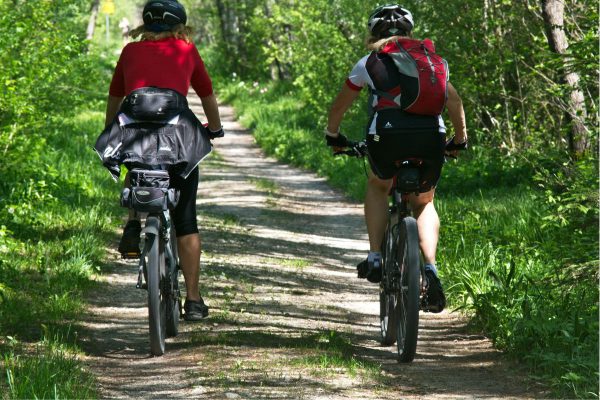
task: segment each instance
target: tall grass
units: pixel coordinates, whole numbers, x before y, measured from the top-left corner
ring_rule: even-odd
[[[564,178],[557,178],[556,164],[551,157],[560,158],[557,154],[537,154],[507,155],[492,149],[485,149],[475,146],[458,161],[446,164],[437,192],[436,204],[442,223],[438,261],[451,306],[469,315],[474,329],[483,330],[499,348],[528,363],[532,375],[550,385],[558,396],[589,398],[598,396],[598,319],[597,192],[597,168],[589,168],[587,159],[576,164]],[[363,199],[366,180],[363,165],[359,160],[334,158],[324,144],[322,132],[325,120],[304,104],[300,103],[289,86],[229,82],[219,89],[221,97],[234,105],[243,122],[254,130],[255,139],[268,153],[293,164],[314,170],[355,199]],[[359,109],[354,108],[342,129],[351,138],[360,139],[364,120]],[[554,187],[563,185],[560,191],[548,187],[554,183],[548,176],[555,177]]]
[[[97,394],[95,387],[95,380],[91,374],[83,368],[73,347],[65,344],[65,340],[60,334],[53,337],[45,336],[41,342],[25,352],[21,349],[16,348],[18,342],[13,339],[10,345],[11,350],[4,355],[4,359],[6,382],[6,390],[1,398],[28,399],[41,399],[50,398],[54,399],[67,398],[95,398]]]
[[[90,146],[102,123],[102,114],[82,111],[73,117],[66,117],[53,135],[48,136],[44,153],[39,162],[31,156],[29,161],[36,164],[36,171],[30,175],[21,176],[14,180],[8,196],[0,200],[0,212],[4,224],[0,231],[0,333],[11,338],[12,345],[0,342],[0,350],[5,364],[0,370],[6,391],[5,398],[91,398],[94,394],[93,383],[75,356],[76,348],[72,335],[63,335],[80,316],[84,309],[83,294],[89,286],[92,274],[99,272],[105,255],[105,246],[113,237],[119,213],[114,199],[115,189],[107,173],[98,166],[97,157]],[[47,331],[58,332],[51,341],[46,338]]]

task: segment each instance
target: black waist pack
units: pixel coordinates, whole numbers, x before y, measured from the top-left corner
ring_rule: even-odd
[[[131,188],[124,188],[121,195],[121,205],[141,212],[160,212],[174,209],[179,201],[179,190],[170,187],[170,181],[168,172],[163,170],[148,170],[134,169],[130,172]]]
[[[133,91],[125,98],[121,107],[121,111],[134,119],[142,121],[162,121],[170,119],[187,109],[188,105],[186,97],[174,90],[154,87],[143,87]]]

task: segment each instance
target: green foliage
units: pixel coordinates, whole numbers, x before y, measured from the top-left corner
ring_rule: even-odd
[[[114,191],[107,173],[101,169],[91,146],[102,127],[103,114],[85,110],[100,109],[108,85],[97,87],[98,82],[107,82],[106,57],[90,48],[84,37],[90,3],[76,0],[0,1],[0,68],[2,72],[0,91],[0,151],[3,161],[0,165],[0,329],[0,337],[10,336],[15,344],[7,347],[0,341],[5,370],[0,385],[5,398],[89,397],[93,395],[91,378],[81,370],[80,362],[68,351],[58,347],[73,340],[60,335],[48,341],[48,331],[61,332],[69,329],[70,321],[77,319],[84,308],[82,297],[93,274],[99,272],[106,242],[112,238],[118,214]]]
[[[435,41],[438,51],[449,61],[452,81],[464,100],[468,118],[471,142],[516,151],[523,148],[545,150],[549,143],[555,148],[566,149],[569,145],[567,138],[571,127],[565,120],[572,88],[564,82],[564,72],[578,72],[587,114],[580,116],[587,127],[586,139],[591,143],[591,152],[597,149],[597,104],[594,94],[598,92],[597,71],[598,47],[597,12],[592,1],[566,1],[565,21],[570,47],[566,55],[555,54],[549,48],[539,2],[482,2],[478,0],[462,0],[458,6],[455,2],[409,0],[403,4],[413,12],[416,23],[414,37],[430,37]],[[368,11],[380,3],[373,1],[362,2],[360,8],[351,0],[247,1],[222,0],[214,2],[205,0],[188,0],[188,4],[197,11],[190,17],[202,28],[199,35],[210,70],[215,76],[226,77],[234,73],[243,80],[284,80],[291,83],[297,99],[315,109],[315,122],[323,124],[327,108],[355,62],[367,53],[364,44]]]
[[[72,346],[64,344],[64,338],[56,335],[50,338],[47,337],[33,349],[26,352],[20,349],[17,341],[9,337],[9,351],[4,354],[4,368],[0,368],[6,378],[6,383],[2,399],[37,399],[84,398],[89,399],[96,398],[97,394],[94,386],[95,382],[91,374],[83,369]],[[0,388],[4,388],[1,383]]]

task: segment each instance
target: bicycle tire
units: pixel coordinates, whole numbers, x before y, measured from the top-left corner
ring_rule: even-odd
[[[380,322],[381,344],[385,346],[393,345],[397,339],[397,325],[398,311],[397,302],[398,297],[393,287],[393,275],[398,266],[396,255],[396,238],[393,232],[393,220],[390,219],[385,234],[382,249],[382,260],[383,274],[380,286]]]
[[[419,241],[417,224],[415,219],[411,217],[406,217],[401,221],[398,242],[398,260],[400,261],[401,277],[400,293],[398,302],[399,316],[397,323],[397,338],[398,362],[412,362],[415,356],[418,336],[420,285],[420,260]]]
[[[146,227],[155,228],[155,232],[148,232],[146,238],[150,243],[147,258],[147,279],[148,301],[150,344],[151,355],[160,356],[164,354],[165,349],[166,327],[166,311],[167,309],[166,298],[163,294],[163,286],[166,276],[166,270],[164,248],[164,244],[160,239],[159,235],[160,229],[160,221],[158,217],[150,216],[146,218]]]
[[[178,335],[178,328],[181,308],[180,301],[181,298],[179,289],[178,274],[179,276],[177,261],[177,244],[174,229],[171,229],[171,239],[168,245],[171,249],[172,260],[166,259],[169,261],[168,268],[169,285],[170,289],[169,293],[166,293],[167,298],[166,317],[166,337],[174,337]],[[171,265],[171,261],[176,265]]]

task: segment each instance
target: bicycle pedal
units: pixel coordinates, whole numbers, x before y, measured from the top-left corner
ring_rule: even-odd
[[[145,283],[140,284],[142,285],[137,284],[136,287],[137,289],[146,290],[147,290],[148,286],[147,288],[147,283],[143,282]]]
[[[139,259],[141,253],[137,252],[130,252],[128,253],[121,253],[122,260],[123,259]]]

